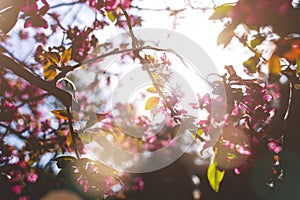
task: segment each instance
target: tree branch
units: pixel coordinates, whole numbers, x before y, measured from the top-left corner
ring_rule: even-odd
[[[72,105],[72,95],[67,92],[56,87],[56,84],[52,82],[48,82],[42,79],[35,74],[29,71],[25,66],[10,58],[2,54],[0,54],[0,65],[12,71],[13,73],[21,78],[25,79],[27,81],[32,85],[34,85],[43,90],[54,96],[58,99],[67,107],[73,106]]]

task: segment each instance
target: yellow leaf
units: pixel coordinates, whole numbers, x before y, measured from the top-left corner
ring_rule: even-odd
[[[200,136],[204,133],[204,129],[198,129],[197,131],[197,135]]]
[[[107,14],[108,19],[112,22],[116,21],[115,20],[115,17],[114,12],[110,11],[108,11]]]
[[[279,74],[281,71],[280,57],[278,55],[274,54],[273,53],[268,62],[269,73],[272,74]]]
[[[60,61],[63,65],[64,64],[71,60],[71,58],[72,48],[69,48],[65,50],[62,55],[60,59]]]
[[[204,129],[198,129],[196,134],[192,136],[193,138],[194,139],[198,138],[201,142],[205,142],[205,140],[206,139],[202,138],[202,134],[204,133]]]
[[[52,110],[51,113],[52,113],[57,117],[61,119],[68,120],[68,117],[67,110],[65,109],[61,110]],[[75,122],[74,118],[73,120],[72,118],[72,122]]]
[[[159,104],[159,102],[160,98],[155,96],[150,98],[149,98],[146,103],[145,108],[145,110],[150,110]]]
[[[60,60],[60,55],[56,52],[45,52],[44,56],[45,56],[46,59],[54,64],[58,64]]]
[[[72,136],[70,131],[69,131],[66,137],[66,142],[68,147],[70,147],[70,146],[72,142]]]
[[[148,54],[147,56],[146,54],[146,58],[152,63],[154,63],[155,59],[153,56]]]
[[[151,93],[157,93],[156,89],[153,85],[152,87],[147,88],[147,91]]]
[[[55,66],[56,65],[54,65],[50,62],[48,61],[46,65],[43,68],[43,74],[45,79],[48,80],[52,80],[54,77],[55,79],[55,77],[57,73]]]
[[[214,158],[214,162],[209,165],[211,166],[209,166],[207,171],[207,175],[211,188],[216,192],[220,191],[219,190],[219,186],[224,176],[225,172],[225,171],[218,170],[217,168],[217,164]]]

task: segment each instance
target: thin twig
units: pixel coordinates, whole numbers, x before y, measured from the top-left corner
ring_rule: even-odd
[[[151,50],[160,51],[170,52],[173,50],[169,49],[163,49],[155,47],[149,46],[142,46],[142,47],[126,49],[122,50],[116,49],[113,50],[95,57],[84,61],[73,66],[68,66],[64,67],[60,73],[51,81],[54,83],[55,83],[60,79],[66,76],[66,74],[84,65],[98,61],[102,59],[110,56],[115,55],[126,53],[133,51],[138,51],[147,49]]]
[[[80,157],[77,144],[76,141],[77,138],[78,140],[78,133],[75,132],[73,126],[73,121],[72,123],[73,118],[71,112],[71,107],[69,107],[67,108],[68,122],[70,131],[72,139],[72,144],[74,148],[74,149],[77,159],[80,159]]]
[[[131,20],[127,12],[121,7],[120,7],[126,19],[126,20],[132,40],[132,45],[133,49],[136,49],[133,52],[136,57],[140,60],[141,64],[145,64],[147,66],[142,68],[147,72],[151,79],[153,83],[155,88],[159,95],[164,101],[167,107],[170,111],[172,116],[176,116],[177,114],[177,113],[169,103],[169,102],[159,86],[159,84],[155,84],[155,77],[153,76],[153,72],[150,71],[149,66],[153,67],[151,63],[147,62],[144,58],[142,58],[140,54],[140,50],[138,50],[137,45],[138,45],[137,40],[133,32],[132,27]]]
[[[78,1],[76,2],[62,3],[51,6],[50,9],[59,8],[59,7],[68,6],[72,6],[78,4],[83,4],[83,2]]]

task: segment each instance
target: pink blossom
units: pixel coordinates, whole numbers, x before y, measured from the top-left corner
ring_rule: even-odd
[[[238,110],[239,112],[238,107],[239,106],[235,105],[233,110],[231,114],[233,115],[231,116],[237,116],[238,114]]]
[[[240,169],[236,168],[234,168],[234,173],[238,175],[240,175],[241,171],[240,173]]]
[[[106,188],[109,188],[113,183],[113,178],[109,176],[108,176],[106,180],[105,179],[105,184]]]
[[[274,142],[272,141],[268,143],[269,152],[270,151],[274,151],[274,150],[277,146],[278,145]]]
[[[167,57],[165,52],[164,52],[162,57],[161,58],[161,62],[162,60],[163,64],[165,64],[169,66],[173,65],[172,64],[171,62]]]
[[[106,0],[105,5],[105,10],[110,11],[115,10],[119,4],[120,3],[119,0]]]
[[[131,1],[133,0],[120,0],[120,3],[121,7],[125,9],[130,7]]]
[[[274,149],[274,153],[278,154],[279,153],[282,151],[282,147],[278,146]]]
[[[89,189],[89,186],[87,180],[84,186],[84,190],[85,194]]]
[[[18,164],[21,168],[25,168],[26,167],[26,163],[24,162],[19,162]]]
[[[22,190],[23,186],[21,185],[16,185],[11,188],[11,189],[14,194],[20,194]]]
[[[245,155],[251,155],[251,152],[243,147],[244,146],[238,146],[237,150],[240,154]]]
[[[265,96],[264,94],[264,99],[269,102],[272,100],[272,96],[268,94],[266,94]]]
[[[268,147],[269,151],[273,152],[277,154],[281,152],[282,151],[282,147],[278,145],[275,141],[271,141],[268,143]]]
[[[33,183],[35,183],[38,178],[38,175],[34,173],[33,174],[32,172],[28,174],[27,177],[28,182]]]

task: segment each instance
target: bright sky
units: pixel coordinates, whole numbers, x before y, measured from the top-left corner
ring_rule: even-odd
[[[178,32],[193,40],[197,43],[206,51],[218,68],[222,71],[223,67],[228,64],[235,65],[240,65],[249,55],[245,54],[247,51],[243,48],[239,48],[238,42],[233,42],[233,44],[228,46],[228,50],[224,50],[221,46],[217,47],[216,43],[218,34],[222,31],[223,27],[222,23],[218,21],[212,21],[208,20],[209,16],[213,13],[213,10],[208,10],[205,13],[198,10],[193,10],[189,9],[179,14],[179,19],[176,20],[178,24],[174,30]],[[172,30],[174,17],[168,17],[169,13],[167,12],[161,12],[143,11],[141,14],[145,20],[142,27],[156,28],[160,28]],[[171,5],[179,9],[183,7],[182,3],[178,3],[178,5],[171,0],[143,0],[143,3],[139,6],[151,7],[155,8],[166,7]],[[212,2],[208,0],[202,1],[197,1],[193,0],[192,2],[201,2],[204,4],[198,3],[199,6],[209,7],[213,7]],[[216,5],[221,5],[225,3],[234,2],[229,0],[218,0],[220,1],[215,1]],[[234,46],[234,50],[230,47]],[[182,1],[176,1],[179,2],[184,2]],[[197,4],[195,3],[195,7]]]

